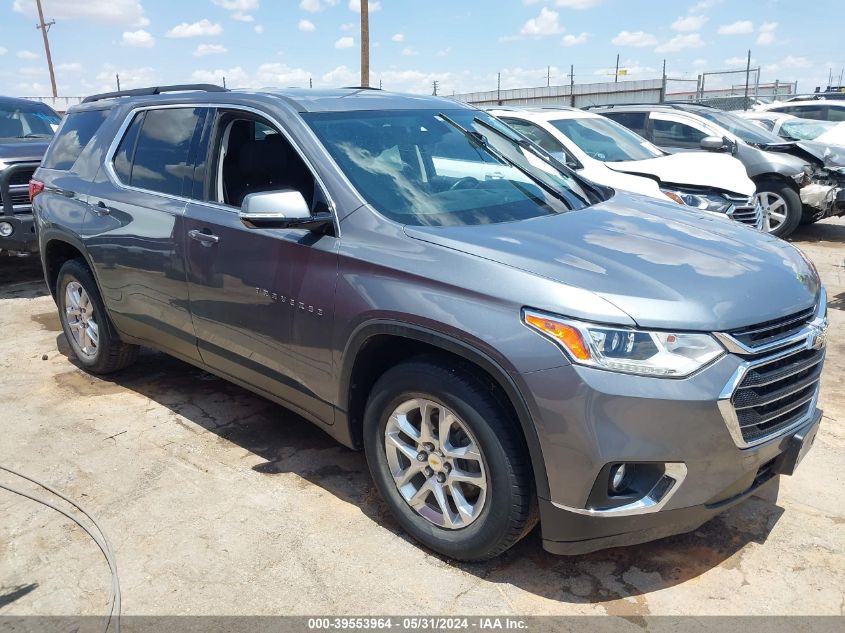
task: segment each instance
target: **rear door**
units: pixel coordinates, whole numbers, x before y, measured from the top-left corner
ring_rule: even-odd
[[[200,136],[207,114],[207,108],[186,106],[158,106],[136,109],[129,113],[114,140],[89,198],[92,217],[85,227],[85,239],[88,251],[93,259],[101,289],[115,325],[121,332],[191,360],[199,360],[193,328],[188,307],[188,295],[182,252],[184,245],[183,217]]]
[[[707,136],[720,135],[698,122],[679,115],[660,112],[650,112],[650,123],[651,141],[660,148],[669,152],[688,151],[701,151],[700,141]]]
[[[206,159],[198,168],[206,177],[195,179],[194,199],[188,203],[182,229],[191,310],[202,360],[209,366],[285,401],[289,406],[324,423],[333,423],[333,378],[331,346],[334,295],[336,286],[338,237],[331,235],[319,235],[303,229],[271,229],[249,228],[238,217],[243,196],[254,192],[293,189],[301,192],[315,213],[328,211],[327,195],[288,136],[275,123],[255,113],[233,109],[220,109],[208,131]]]

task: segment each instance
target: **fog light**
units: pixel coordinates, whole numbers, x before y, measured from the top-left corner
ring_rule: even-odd
[[[14,228],[12,224],[8,222],[0,222],[0,237],[8,237],[14,232]]]
[[[610,473],[610,491],[616,493],[620,492],[624,489],[627,472],[626,464],[620,464],[612,467]]]

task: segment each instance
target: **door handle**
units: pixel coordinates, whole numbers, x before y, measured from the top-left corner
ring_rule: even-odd
[[[111,210],[103,201],[99,201],[93,210],[98,216],[102,216],[109,215]]]
[[[211,244],[215,244],[219,242],[219,237],[213,234],[204,232],[196,229],[194,229],[187,232],[190,238],[200,242],[206,246],[210,246]]]

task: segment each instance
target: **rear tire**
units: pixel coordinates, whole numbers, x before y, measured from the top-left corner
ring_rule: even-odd
[[[364,447],[372,478],[395,518],[410,535],[429,548],[451,558],[466,561],[486,560],[502,553],[519,541],[536,524],[536,507],[530,463],[517,420],[513,418],[507,403],[469,368],[456,368],[432,355],[405,362],[387,371],[373,386],[366,408],[364,422]],[[423,429],[423,418],[430,421],[428,436]]]
[[[96,374],[109,374],[125,368],[135,361],[139,346],[123,343],[109,318],[94,278],[87,266],[81,260],[69,260],[61,268],[58,275],[56,296],[61,324],[73,354],[86,371]]]
[[[799,225],[803,216],[803,208],[800,196],[788,183],[777,179],[768,178],[760,180],[757,184],[757,190],[756,197],[763,209],[763,230],[777,237],[786,239]]]

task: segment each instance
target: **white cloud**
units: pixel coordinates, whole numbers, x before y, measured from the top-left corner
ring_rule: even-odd
[[[220,44],[199,44],[193,54],[195,57],[199,57],[226,53],[228,49],[224,46]]]
[[[766,72],[777,72],[782,70],[795,69],[801,69],[810,67],[812,64],[806,57],[798,56],[786,56],[785,58],[775,63],[764,66],[763,70]]]
[[[116,88],[115,81],[115,74],[120,75],[121,89],[127,89],[159,85],[158,77],[154,68],[150,67],[124,68],[116,67],[110,64],[104,64],[104,70],[96,75],[96,79],[101,83],[93,89],[98,92],[114,90]]]
[[[174,27],[167,32],[166,36],[170,38],[184,38],[206,36],[214,36],[223,33],[223,27],[218,23],[212,23],[207,19],[203,19],[193,23],[182,23]]]
[[[628,31],[622,31],[610,41],[617,46],[646,47],[653,46],[658,43],[654,35],[641,31],[630,32]]]
[[[246,12],[258,10],[260,5],[260,0],[212,0],[213,4],[221,7],[227,10]]]
[[[4,47],[0,47],[0,56],[6,55],[8,51],[9,50]]]
[[[740,66],[744,68],[747,64],[747,57],[736,56],[730,57],[724,60],[724,64],[729,67],[738,67]],[[752,59],[753,64],[755,60]]]
[[[16,53],[17,58],[25,60],[33,60],[41,58],[39,55],[31,51],[27,50],[21,50]]]
[[[405,47],[400,53],[404,56],[414,56],[418,54],[415,50],[410,47]]]
[[[778,24],[777,22],[765,22],[759,28],[759,34],[755,42],[760,45],[771,45],[775,40],[775,34]]]
[[[555,4],[559,7],[574,9],[588,9],[601,4],[604,0],[556,0]]]
[[[396,33],[390,38],[394,42],[403,42],[405,38],[404,34],[402,33]]]
[[[335,6],[338,2],[338,0],[301,0],[299,4],[301,9],[312,13],[321,11],[328,7]]]
[[[733,23],[719,26],[718,33],[722,35],[739,35],[752,33],[754,29],[752,21],[746,20],[741,20]]]
[[[149,20],[145,17],[143,7],[140,0],[51,0],[45,9],[51,19],[63,20],[80,18],[94,21],[118,23],[140,27],[149,26]],[[31,0],[14,0],[12,6],[14,11],[34,16],[37,14],[36,3]]]
[[[192,81],[200,83],[212,83],[221,84],[225,76],[227,86],[237,88],[257,88],[270,86],[281,87],[299,86],[304,87],[308,86],[310,75],[305,69],[291,67],[282,63],[265,63],[258,66],[254,73],[248,72],[240,66],[208,70],[202,69],[194,71],[191,76]]]
[[[349,36],[345,36],[340,38],[335,42],[334,47],[340,49],[350,48],[354,46],[354,38]]]
[[[447,48],[437,51],[435,55],[437,57],[446,57],[451,51],[451,47],[447,47]]]
[[[523,26],[520,33],[526,36],[545,36],[557,34],[562,32],[562,28],[559,23],[559,13],[555,11],[543,7],[537,16],[528,20]]]
[[[349,0],[348,6],[349,10],[360,14],[361,0]],[[380,1],[372,1],[372,0],[368,2],[368,9],[369,13],[373,13],[381,10],[382,6]]]
[[[139,29],[140,30],[123,32],[121,40],[122,45],[131,47],[150,48],[154,46],[155,40],[151,34],[145,30]]]
[[[57,65],[56,69],[63,72],[71,72],[73,73],[82,71],[82,65],[78,62],[73,62],[69,63],[62,63]]]
[[[703,58],[699,58],[697,59],[696,59],[692,62],[693,66],[698,67],[702,67],[707,65],[707,60]]]
[[[254,26],[254,31],[258,34],[262,34],[264,31],[264,26],[260,24],[258,24]]]
[[[695,13],[709,9],[714,7],[724,2],[724,0],[701,0],[688,9],[690,13]]]
[[[251,15],[238,11],[232,13],[230,17],[236,21],[247,22],[253,22],[255,18]]]
[[[316,30],[316,27],[312,21],[305,19],[301,19],[298,24],[298,30],[304,32],[312,32]]]
[[[345,23],[340,26],[340,30],[346,32],[347,32],[356,28],[358,26],[354,23]]]
[[[676,52],[684,49],[695,48],[699,48],[705,46],[699,33],[689,33],[691,34],[678,35],[666,42],[656,47],[654,51],[660,53],[671,52]]]
[[[560,42],[565,46],[573,46],[582,44],[586,43],[589,36],[589,33],[583,32],[577,36],[570,34],[565,35]]]
[[[692,32],[699,31],[709,19],[708,17],[701,15],[689,15],[685,17],[679,17],[672,23],[671,28],[676,31],[683,32]]]

